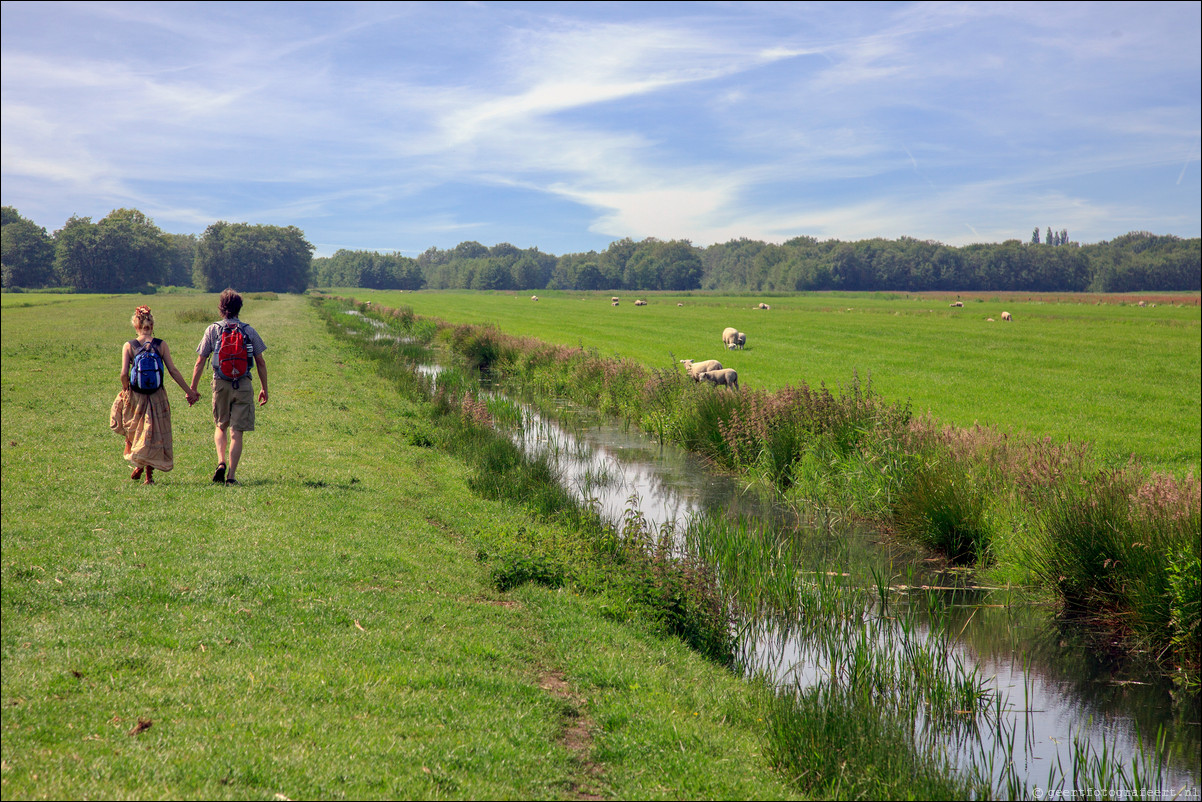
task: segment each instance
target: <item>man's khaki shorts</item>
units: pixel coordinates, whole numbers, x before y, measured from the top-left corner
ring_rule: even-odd
[[[213,413],[215,424],[220,428],[232,427],[236,431],[253,431],[255,427],[255,399],[252,381],[248,377],[238,380],[239,387],[235,390],[232,382],[214,377],[213,384]]]

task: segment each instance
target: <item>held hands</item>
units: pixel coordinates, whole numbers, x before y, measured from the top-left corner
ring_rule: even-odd
[[[187,403],[190,407],[196,403],[200,396],[199,392],[195,389],[189,388],[186,392]]]

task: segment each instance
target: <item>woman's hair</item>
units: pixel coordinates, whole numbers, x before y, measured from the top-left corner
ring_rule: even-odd
[[[131,319],[131,324],[136,330],[141,331],[148,329],[153,331],[154,325],[154,318],[148,306],[143,305],[137,307]]]
[[[222,292],[219,301],[219,310],[226,319],[235,318],[239,315],[243,302],[240,294],[230,287]]]

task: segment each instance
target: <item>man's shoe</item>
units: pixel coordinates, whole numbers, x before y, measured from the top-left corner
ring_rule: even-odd
[[[212,477],[212,481],[215,483],[225,483],[226,467],[226,463],[221,462],[217,467]]]

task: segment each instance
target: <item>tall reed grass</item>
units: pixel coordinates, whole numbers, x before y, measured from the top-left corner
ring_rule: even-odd
[[[1016,734],[1020,716],[1013,701],[994,688],[964,658],[945,616],[945,596],[927,593],[928,616],[911,605],[891,601],[888,578],[877,575],[867,588],[836,564],[806,560],[799,545],[800,533],[762,524],[706,516],[692,520],[685,535],[689,549],[717,562],[719,585],[738,615],[744,643],[757,645],[742,656],[743,664],[768,673],[774,662],[764,656],[774,651],[789,655],[790,673],[774,684],[767,710],[769,755],[804,791],[827,798],[891,798],[916,794],[925,798],[1031,798],[1041,792],[1072,789],[1075,796],[1087,797],[1092,789],[1136,787],[1163,790],[1168,748],[1163,731],[1154,748],[1122,757],[1104,737],[1100,744],[1074,734],[1066,765],[1051,766],[1046,781],[1017,768],[1031,762]],[[834,531],[811,536],[827,538],[839,535]],[[1017,707],[1026,712],[1031,705],[1023,700]]]

